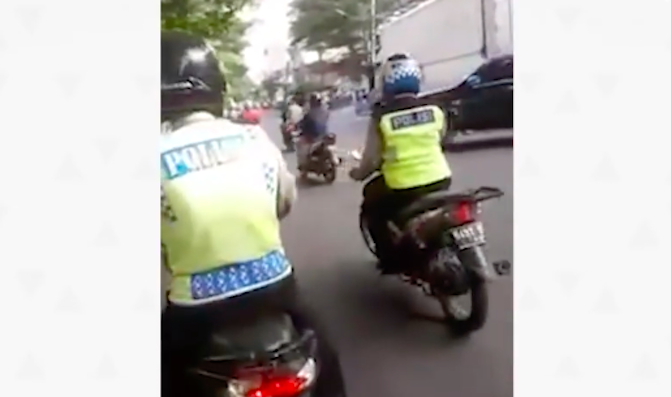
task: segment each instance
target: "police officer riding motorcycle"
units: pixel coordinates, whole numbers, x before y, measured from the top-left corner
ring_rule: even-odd
[[[418,199],[432,192],[450,189],[452,173],[441,146],[441,141],[445,131],[445,117],[441,108],[418,97],[421,86],[421,70],[418,62],[405,54],[397,54],[388,58],[381,68],[380,84],[382,91],[382,100],[374,105],[365,146],[359,166],[350,171],[350,178],[361,182],[379,170],[381,174],[366,184],[363,193],[362,213],[367,220],[370,236],[374,241],[379,261],[378,265],[383,274],[394,274],[402,271],[403,264],[394,260],[392,239],[388,231],[387,221],[393,219],[396,213]]]
[[[300,393],[305,392],[300,388],[310,386],[313,396],[346,397],[338,357],[317,321],[300,299],[291,263],[285,254],[280,235],[280,220],[288,214],[296,198],[295,181],[278,149],[262,131],[250,129],[221,118],[227,83],[212,48],[201,38],[182,32],[161,32],[161,121],[170,125],[161,136],[161,242],[162,262],[172,276],[167,305],[162,315],[162,396],[186,397],[256,395],[253,387],[260,387],[258,383],[237,382],[207,365],[235,352],[228,331],[238,326],[259,325],[259,319],[281,313],[289,317],[291,324],[298,332],[316,334],[316,355],[321,375],[315,379],[304,377],[290,384]],[[238,335],[244,340],[263,334],[264,329]],[[212,390],[211,380],[220,382]]]

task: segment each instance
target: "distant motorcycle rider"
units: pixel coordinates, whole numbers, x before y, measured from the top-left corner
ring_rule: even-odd
[[[292,151],[294,150],[293,133],[298,127],[298,125],[303,118],[304,114],[302,106],[298,104],[297,97],[293,97],[289,100],[288,100],[282,113],[282,122],[280,126],[280,130],[284,144],[288,150]]]
[[[296,198],[295,181],[278,149],[263,132],[253,132],[248,128],[218,117],[222,114],[226,82],[213,51],[202,39],[183,32],[161,32],[161,122],[170,124],[160,137],[161,179],[161,244],[162,262],[172,275],[167,306],[162,315],[162,397],[201,397],[199,380],[187,375],[187,369],[197,368],[208,355],[208,347],[213,335],[238,321],[248,322],[267,312],[283,312],[289,314],[297,327],[313,329],[318,336],[318,360],[322,360],[323,374],[317,381],[317,395],[340,397],[345,395],[338,358],[315,319],[300,301],[292,266],[284,251],[280,235],[280,219],[288,214]]]
[[[445,116],[441,108],[418,97],[421,86],[421,71],[419,63],[406,54],[396,54],[388,58],[381,68],[380,84],[382,91],[382,100],[374,105],[361,163],[349,172],[353,180],[362,181],[379,169],[382,174],[364,186],[362,210],[368,222],[368,227],[380,258],[379,268],[384,273],[397,273],[403,264],[395,262],[391,253],[393,246],[386,224],[400,210],[419,198],[431,192],[448,189],[451,183],[452,172],[442,150],[441,141],[445,133]]]
[[[324,106],[320,97],[316,94],[309,95],[309,106],[305,115],[299,124],[300,138],[297,149],[297,161],[299,170],[302,171],[307,163],[312,146],[322,138],[328,134],[328,126],[329,112]]]
[[[285,121],[295,125],[299,124],[303,118],[305,113],[301,97],[299,95],[292,97],[288,104],[286,113],[286,117]]]

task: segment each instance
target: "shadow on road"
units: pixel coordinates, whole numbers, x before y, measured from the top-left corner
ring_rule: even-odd
[[[358,337],[367,336],[378,338],[401,338],[428,349],[438,346],[442,348],[460,344],[461,339],[453,338],[443,322],[443,316],[436,301],[426,296],[417,288],[402,282],[395,276],[378,276],[373,260],[360,260],[355,263],[341,263],[333,268],[339,269],[338,283],[327,287],[322,284],[321,288],[334,289],[330,302],[324,302],[320,305],[336,312],[340,324],[347,324],[350,330],[341,332],[349,333],[354,328]],[[315,293],[311,296],[321,296]],[[338,298],[333,300],[333,295]]]
[[[306,178],[297,177],[296,181],[296,185],[298,189],[306,189],[313,188],[321,186],[328,186],[332,185],[327,182],[321,177],[317,176],[310,175]]]
[[[418,288],[404,283],[394,276],[377,276],[378,280],[375,284],[379,288],[360,288],[351,297],[357,301],[352,303],[362,309],[381,317],[388,322],[387,326],[393,326],[406,325],[410,322],[422,322],[442,326],[443,315],[436,311],[428,310],[427,305],[434,303],[431,299],[423,294]]]

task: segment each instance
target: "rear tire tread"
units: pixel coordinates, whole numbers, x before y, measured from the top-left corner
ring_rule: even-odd
[[[485,281],[478,280],[473,282],[470,289],[471,297],[471,311],[469,316],[464,319],[457,319],[450,313],[445,299],[449,299],[449,297],[438,298],[446,318],[446,323],[454,337],[467,337],[473,332],[483,328],[487,320],[489,306],[488,287]]]
[[[333,166],[324,174],[324,177],[327,183],[331,184],[334,183],[337,178],[337,169]]]
[[[372,241],[372,236],[371,236],[367,226],[367,221],[363,213],[364,212],[360,212],[359,219],[359,227],[365,244],[367,248],[375,257],[379,259],[378,255]]]

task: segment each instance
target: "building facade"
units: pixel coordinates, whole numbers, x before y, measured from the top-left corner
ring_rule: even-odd
[[[401,13],[397,13],[380,26],[381,51],[378,55],[378,60],[382,60],[394,53],[403,52],[409,53],[421,63],[424,71],[425,88],[431,90],[454,84],[466,74],[471,72],[486,58],[513,51],[512,30],[512,19],[510,18],[511,0],[429,0],[412,5]]]

